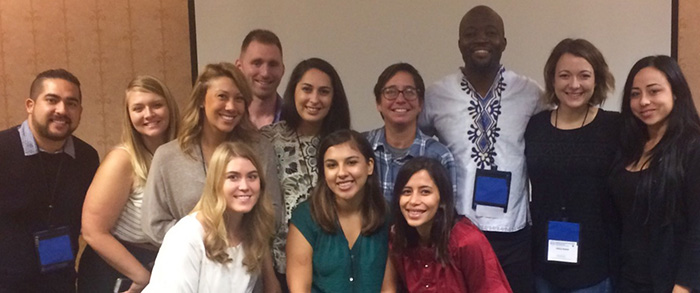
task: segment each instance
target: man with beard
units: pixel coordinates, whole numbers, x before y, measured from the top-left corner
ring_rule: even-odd
[[[466,13],[460,22],[458,44],[464,63],[460,71],[446,77],[429,87],[426,94],[425,105],[419,121],[420,128],[428,135],[436,135],[450,150],[454,156],[458,167],[457,189],[459,193],[456,200],[458,212],[469,217],[485,234],[497,255],[514,292],[530,292],[534,290],[534,283],[531,271],[531,231],[529,221],[529,194],[524,153],[524,132],[530,117],[539,111],[538,100],[543,90],[533,81],[506,69],[499,61],[507,43],[502,18],[488,6],[476,6]]]
[[[258,129],[266,125],[279,121],[281,112],[282,100],[276,91],[279,85],[285,69],[282,58],[282,47],[279,38],[272,32],[268,30],[258,29],[250,31],[242,43],[240,57],[235,61],[235,65],[244,73],[252,91],[253,95],[253,99],[248,108],[251,121]]]
[[[75,280],[74,259],[77,253],[83,200],[99,163],[98,155],[94,148],[71,134],[79,124],[82,110],[80,84],[75,76],[62,68],[39,73],[32,84],[26,106],[28,117],[22,124],[0,132],[0,236],[0,292],[75,292]]]

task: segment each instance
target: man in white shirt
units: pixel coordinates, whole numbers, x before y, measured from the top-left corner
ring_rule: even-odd
[[[426,92],[425,105],[419,121],[420,129],[428,135],[436,135],[450,150],[454,156],[458,170],[456,207],[458,212],[470,218],[486,235],[495,251],[514,292],[533,292],[534,286],[531,265],[531,233],[529,221],[529,194],[524,153],[524,132],[530,117],[539,112],[538,101],[542,91],[534,81],[505,69],[499,61],[507,43],[504,33],[504,25],[500,16],[488,6],[476,6],[466,13],[460,23],[458,44],[464,63],[459,72],[449,75],[430,86]]]

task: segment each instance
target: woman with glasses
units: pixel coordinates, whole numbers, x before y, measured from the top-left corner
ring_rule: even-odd
[[[448,171],[453,187],[453,192],[457,193],[456,186],[456,171],[452,154],[447,148],[435,139],[424,134],[417,128],[417,118],[423,107],[425,87],[423,80],[417,70],[411,65],[407,63],[397,63],[386,68],[380,75],[374,88],[374,92],[377,109],[384,120],[384,126],[364,133],[370,143],[376,158],[375,168],[379,176],[383,195],[387,201],[390,201],[393,194],[394,181],[401,166],[411,158],[423,156],[437,159]]]
[[[339,129],[350,129],[350,116],[347,98],[340,78],[333,66],[324,60],[317,58],[311,58],[301,62],[294,68],[284,94],[284,100],[281,113],[281,122],[264,127],[261,131],[272,143],[277,157],[278,176],[282,187],[282,195],[285,208],[283,222],[276,234],[273,247],[275,264],[280,282],[286,292],[285,263],[285,246],[288,229],[288,223],[293,209],[302,201],[308,198],[317,181],[318,171],[316,164],[316,151],[321,140],[327,135]]]

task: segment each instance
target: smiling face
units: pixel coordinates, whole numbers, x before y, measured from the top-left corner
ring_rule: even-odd
[[[35,99],[26,99],[26,110],[28,114],[28,122],[34,135],[52,141],[63,141],[68,138],[79,125],[82,111],[80,92],[78,86],[66,80],[57,78],[48,78],[43,80],[42,85],[42,90]]]
[[[205,116],[203,128],[208,129],[204,131],[214,133],[225,134],[231,132],[238,124],[245,112],[245,99],[230,77],[219,77],[209,81],[203,107],[204,107]]]
[[[671,86],[668,81],[664,73],[653,67],[647,67],[640,70],[634,78],[630,95],[630,107],[633,115],[639,119],[649,127],[658,129],[666,127],[667,119],[674,106],[674,100]]]
[[[302,119],[300,127],[319,128],[324,119],[328,114],[333,98],[333,88],[330,77],[325,73],[315,68],[311,68],[304,74],[296,86],[294,99],[297,112]]]
[[[164,139],[169,125],[169,110],[165,98],[154,93],[141,91],[132,90],[127,92],[126,96],[127,104],[127,108],[132,125],[137,132],[146,137],[159,138]]]
[[[469,11],[463,18],[460,24],[458,44],[466,69],[480,71],[497,69],[500,65],[500,61],[502,53],[505,49],[507,42],[504,36],[504,29],[503,22],[496,12],[485,6],[479,6]]]
[[[440,194],[438,188],[429,174],[425,169],[414,173],[400,192],[399,205],[401,211],[408,225],[416,228],[420,236],[425,239],[429,238],[430,232],[434,218],[440,204]]]
[[[329,147],[325,153],[323,159],[325,180],[327,185],[335,195],[337,201],[349,201],[358,202],[362,199],[357,196],[363,189],[369,175],[373,173],[374,163],[372,159],[367,160],[352,142],[348,142]]]
[[[554,75],[554,91],[560,106],[572,109],[587,107],[595,89],[595,78],[594,70],[590,63],[585,59],[565,52],[559,59],[556,65]]]
[[[418,116],[422,109],[420,98],[416,96],[411,100],[407,100],[404,93],[400,93],[394,100],[387,99],[383,94],[377,106],[377,110],[380,112],[384,119],[385,124],[402,125],[411,124],[415,124]],[[390,78],[384,86],[383,89],[392,88],[402,91],[406,90],[408,88],[416,89],[415,81],[410,73],[403,71],[398,71],[394,76]]]
[[[238,213],[246,213],[251,211],[258,200],[260,195],[260,179],[257,170],[251,161],[245,158],[238,157],[234,157],[227,164],[222,190],[223,194],[226,198],[227,210]]]
[[[282,54],[279,48],[273,44],[267,44],[256,41],[252,41],[236,62],[236,66],[243,72],[252,90],[254,96],[261,99],[267,99],[277,97],[277,89],[284,73],[284,66],[282,62]]]

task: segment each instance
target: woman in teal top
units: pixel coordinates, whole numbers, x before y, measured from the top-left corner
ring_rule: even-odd
[[[373,152],[370,145],[362,135],[352,130],[340,130],[327,136],[320,144],[317,161],[319,173],[319,182],[310,199],[300,204],[293,212],[287,240],[287,281],[291,292],[365,292],[394,291],[393,273],[383,274],[387,270],[388,238],[387,208],[379,186],[378,178],[374,174],[374,161]]]

